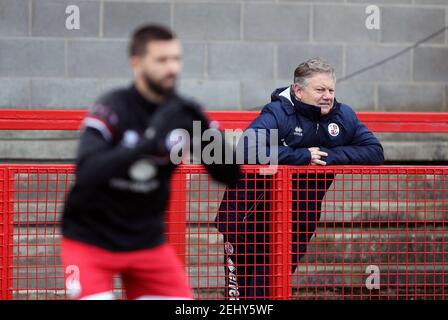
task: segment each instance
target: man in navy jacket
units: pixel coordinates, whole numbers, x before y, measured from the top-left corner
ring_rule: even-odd
[[[264,107],[259,115],[244,132],[251,130],[266,136],[266,142],[258,137],[256,142],[240,139],[239,143],[243,143],[244,159],[248,162],[248,154],[254,143],[258,149],[261,145],[268,151],[273,147],[268,138],[270,130],[278,130],[278,139],[275,143],[278,164],[293,165],[378,165],[384,162],[383,148],[378,140],[357,117],[355,113],[349,106],[335,100],[335,71],[327,62],[320,58],[313,58],[299,65],[294,72],[294,82],[290,87],[280,88],[272,93],[271,102]],[[216,218],[217,227],[224,237],[226,260],[226,297],[230,299],[258,299],[269,298],[269,197],[270,181],[268,177],[254,174],[247,174],[242,176],[236,189],[228,188],[225,193]],[[334,178],[333,174],[328,173],[319,175],[305,174],[293,175],[292,214],[292,272],[294,272],[313,235],[320,217],[322,201]]]

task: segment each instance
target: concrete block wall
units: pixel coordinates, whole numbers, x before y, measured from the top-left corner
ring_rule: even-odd
[[[127,64],[126,46],[130,31],[143,22],[155,22],[167,24],[175,30],[183,42],[185,67],[180,83],[180,90],[202,102],[206,109],[245,110],[259,107],[268,102],[270,94],[276,87],[289,84],[296,64],[314,56],[323,56],[333,64],[340,78],[405,49],[448,24],[448,0],[196,0],[0,0],[0,108],[57,108],[76,109],[89,107],[98,95],[106,90],[129,83],[132,76]],[[448,111],[448,33],[444,32],[418,47],[385,64],[337,85],[337,98],[359,111]],[[0,161],[73,161],[76,144],[77,132],[16,132],[0,131]],[[16,269],[16,288],[59,288],[63,285],[60,269],[58,283],[47,283],[43,275],[51,271],[40,266],[58,264],[57,260],[47,263],[45,252],[52,260],[57,254],[42,248],[51,248],[55,238],[38,236],[46,233],[42,225],[36,229],[36,238],[19,228],[21,219],[48,219],[48,213],[61,211],[59,206],[50,207],[39,202],[25,208],[15,207],[15,251],[26,250],[32,260],[18,262],[36,269],[41,276],[35,283],[20,283],[33,275],[20,275],[25,269]],[[447,135],[410,135],[380,134],[388,160],[448,160]],[[345,261],[349,268],[364,261],[360,255],[346,256],[343,252],[354,252],[343,239],[342,230],[335,226],[332,231],[341,237],[339,242],[333,239],[333,248],[322,248],[323,235],[319,233],[310,246],[310,263],[320,263],[318,252],[333,252],[326,262]],[[222,238],[199,237],[189,239],[193,256],[202,249],[211,247],[216,258],[222,260]],[[209,227],[221,195],[215,194],[214,208],[202,208],[193,204],[191,218],[197,222],[199,228]],[[381,14],[380,30],[369,30],[365,28],[366,8],[370,4],[378,4]],[[81,29],[69,31],[65,27],[67,5],[77,5],[80,9]],[[353,208],[328,206],[325,222],[345,221],[344,214],[353,212]],[[196,276],[207,271],[197,255],[191,270],[193,284],[198,285],[207,280]],[[373,243],[385,242],[382,237],[391,231],[399,239],[405,239],[406,231],[381,229]],[[432,259],[433,252],[444,252],[442,248],[434,247],[425,255],[415,256],[420,260],[439,262],[445,255]],[[363,202],[357,202],[358,220],[372,213],[372,202],[365,211]],[[443,246],[445,235],[441,230],[428,229],[428,241],[433,241],[432,235],[444,235],[436,243]],[[380,247],[374,248],[359,247],[356,251],[394,252],[399,250]],[[381,220],[386,211],[378,205],[373,211]],[[223,268],[217,269],[216,281],[223,285]],[[326,277],[326,281],[339,284],[347,280],[341,277],[333,279]],[[395,210],[397,217],[405,210],[401,201]],[[302,285],[305,277],[294,277],[294,284]],[[313,273],[314,282],[322,281],[318,270]],[[415,241],[424,241],[419,238],[401,250],[410,250]],[[420,215],[425,211],[416,205],[415,214]],[[297,275],[301,275],[303,268],[299,268]],[[420,283],[429,279],[418,279]]]
[[[0,108],[58,108],[73,109],[88,108],[99,94],[112,88],[130,83],[131,76],[126,53],[128,36],[135,27],[146,22],[162,23],[173,28],[182,40],[184,48],[184,71],[179,84],[180,91],[199,100],[206,109],[237,110],[258,109],[269,101],[271,92],[277,87],[288,85],[291,81],[294,68],[301,62],[313,56],[322,56],[333,64],[340,79],[408,47],[448,24],[448,0],[324,0],[316,1],[294,0],[6,0],[0,0]],[[337,98],[359,111],[415,111],[448,112],[448,33],[445,31],[419,46],[380,66],[337,84]],[[50,133],[15,134],[0,131],[0,159],[4,161],[17,160],[56,160],[71,161],[74,156],[76,134],[53,133],[49,142]],[[413,149],[404,146],[402,137],[393,135],[384,140],[387,160],[446,160],[446,137],[427,136],[427,140],[416,144],[422,138],[414,135],[405,140]],[[380,10],[380,30],[368,30],[365,25],[368,4],[376,4]],[[80,10],[80,30],[66,30],[65,23],[69,15],[65,11],[68,5],[76,5]],[[32,150],[42,150],[39,154]]]
[[[163,23],[173,28],[184,42],[185,66],[180,88],[185,92],[198,98],[208,109],[244,109],[258,107],[267,102],[271,91],[277,86],[289,84],[294,67],[303,60],[318,55],[327,58],[335,67],[340,78],[409,46],[448,24],[448,0],[395,0],[387,1],[331,0],[325,1],[277,0],[247,1],[239,0],[56,0],[0,0],[0,107],[51,108],[87,108],[99,93],[109,88],[129,81],[131,74],[127,64],[126,49],[128,35],[135,27],[145,22]],[[338,97],[358,110],[393,111],[447,111],[448,57],[448,35],[445,31],[426,43],[385,64],[342,83],[338,89]],[[380,30],[369,30],[365,27],[366,7],[370,4],[377,4],[380,10]],[[80,10],[80,30],[67,30],[65,26],[66,15],[65,10],[68,5],[77,5]]]

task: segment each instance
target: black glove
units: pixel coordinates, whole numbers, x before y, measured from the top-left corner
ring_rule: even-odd
[[[160,162],[169,161],[170,152],[173,145],[169,143],[171,133],[177,129],[182,129],[188,132],[189,137],[183,137],[190,139],[191,154],[197,158],[201,158],[201,154],[193,154],[194,150],[202,151],[205,146],[208,142],[202,141],[202,133],[208,129],[219,130],[216,128],[211,128],[210,123],[198,104],[180,97],[173,93],[159,108],[154,115],[150,122],[143,138],[138,147],[145,151],[146,153],[164,160]],[[233,164],[225,164],[205,164],[207,171],[211,174],[214,179],[227,184],[236,184],[240,175],[240,170],[239,165]],[[201,129],[199,132],[200,136],[196,137],[193,136],[193,125],[194,121],[199,121]],[[223,142],[221,153],[224,163],[225,145]],[[200,148],[196,148],[192,145],[196,143],[201,143]],[[223,132],[219,131],[222,141],[225,141]]]

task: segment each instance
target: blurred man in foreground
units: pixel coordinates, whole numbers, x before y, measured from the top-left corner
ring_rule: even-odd
[[[133,35],[129,47],[130,63],[135,76],[132,86],[107,93],[97,101],[84,120],[76,164],[76,181],[67,199],[62,220],[62,259],[68,277],[66,283],[71,297],[79,299],[113,299],[113,275],[120,275],[128,299],[192,299],[192,293],[187,283],[184,271],[173,250],[166,242],[164,232],[164,214],[169,199],[170,177],[176,165],[171,158],[171,151],[177,144],[170,138],[178,130],[184,131],[192,145],[202,138],[193,136],[193,122],[198,122],[202,130],[215,130],[199,107],[194,103],[179,96],[175,90],[176,81],[181,70],[181,46],[172,31],[160,26],[150,25],[141,27]],[[218,181],[229,184],[236,183],[240,173],[238,164],[212,164],[205,165],[209,173]]]

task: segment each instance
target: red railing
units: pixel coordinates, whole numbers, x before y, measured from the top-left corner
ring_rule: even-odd
[[[422,132],[448,133],[448,113],[438,113],[434,112],[430,113],[415,112],[411,113],[387,112],[357,112],[359,118],[371,131],[378,132]],[[0,112],[0,130],[78,130],[81,122],[86,113],[86,110],[28,110],[2,109]],[[260,112],[250,111],[241,112],[235,111],[212,111],[208,112],[209,118],[219,121],[223,129],[244,129]]]
[[[255,243],[270,249],[262,253],[261,267],[269,268],[266,275],[270,282],[261,298],[284,299],[439,299],[448,296],[448,237],[446,226],[448,217],[447,194],[448,166],[330,166],[326,167],[280,166],[273,176],[257,176],[260,166],[243,166],[246,181],[262,181],[261,185],[242,192],[261,192],[269,195],[261,204],[254,222],[269,227],[266,232],[269,236]],[[65,297],[64,275],[59,258],[59,219],[64,198],[74,179],[72,165],[30,165],[0,164],[0,299],[48,299]],[[196,298],[221,299],[225,297],[225,262],[223,236],[216,228],[214,220],[218,213],[225,187],[210,181],[201,165],[181,165],[172,178],[172,193],[167,215],[167,237],[185,264]],[[301,195],[297,186],[305,179],[306,183],[319,181],[318,174],[334,175],[332,183],[321,202],[322,216],[315,221],[317,228],[301,260],[293,258],[293,238],[302,231],[292,229],[296,222],[294,203],[304,202],[307,206],[313,201]],[[0,130],[77,130],[85,111],[18,111],[2,110],[0,114]],[[448,132],[448,114],[398,114],[392,115],[360,113],[360,117],[373,131],[416,132]],[[252,112],[210,112],[211,118],[218,120],[223,128],[244,128],[256,114]],[[254,235],[248,220],[240,225],[244,237]],[[399,130],[389,128],[397,119],[408,120]],[[296,270],[290,269],[293,264],[297,265]],[[245,262],[250,267],[254,262]],[[371,269],[379,272],[370,274]]]
[[[263,298],[279,299],[330,298],[445,298],[448,291],[448,266],[447,262],[448,236],[445,229],[448,217],[447,204],[447,185],[448,167],[432,167],[384,166],[378,167],[344,166],[321,168],[280,166],[275,175],[255,178],[271,182],[253,190],[271,194],[268,201],[263,199],[257,222],[269,226],[269,240],[262,240],[257,244],[269,246],[270,251],[265,253],[261,266],[269,267],[269,294]],[[73,165],[1,165],[3,219],[1,225],[2,249],[2,298],[64,298],[64,274],[58,257],[59,243],[59,217],[65,194],[73,182]],[[197,298],[220,299],[224,297],[225,265],[222,235],[216,230],[214,222],[224,189],[221,185],[211,182],[201,166],[187,165],[180,167],[173,179],[173,196],[167,215],[167,237],[184,262]],[[293,186],[300,173],[315,174],[335,174],[334,181],[322,202],[322,216],[317,221],[316,236],[310,241],[306,255],[300,260],[296,271],[292,272],[292,237],[299,232],[292,229],[293,195],[298,190]],[[378,289],[368,289],[366,269],[370,266],[376,266],[380,272]],[[257,174],[259,168],[255,166],[244,166],[244,172],[249,175]],[[250,236],[249,222],[241,222],[243,236]],[[299,197],[296,201],[308,201]]]

